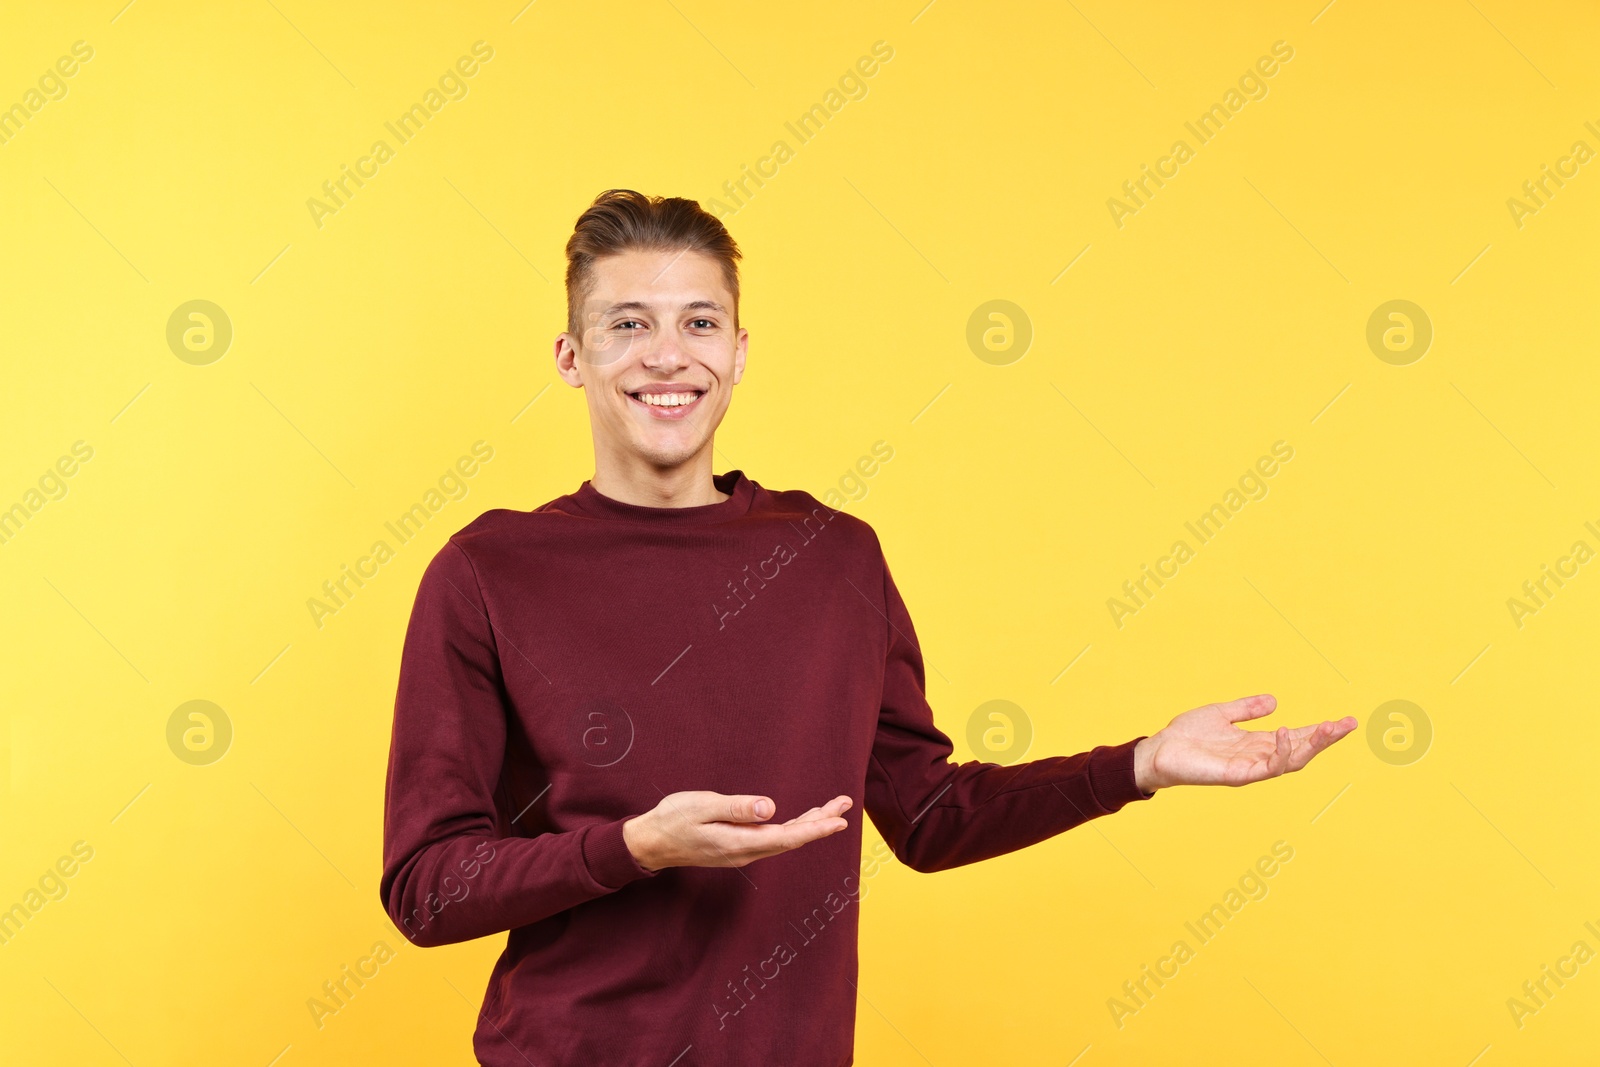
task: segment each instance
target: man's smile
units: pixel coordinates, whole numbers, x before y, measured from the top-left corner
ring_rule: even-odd
[[[646,410],[652,418],[667,420],[680,420],[686,418],[690,411],[696,408],[699,401],[705,394],[706,390],[684,383],[669,383],[650,384],[637,390],[626,393],[632,404]]]

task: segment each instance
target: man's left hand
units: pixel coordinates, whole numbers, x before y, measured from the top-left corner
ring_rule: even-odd
[[[1233,724],[1267,715],[1277,707],[1274,696],[1265,694],[1197,708],[1175,717],[1168,726],[1139,742],[1135,749],[1135,775],[1137,784],[1146,795],[1170,785],[1244,785],[1301,769],[1318,753],[1353,730],[1358,722],[1353,716],[1295,728],[1280,727],[1275,731],[1248,731]]]

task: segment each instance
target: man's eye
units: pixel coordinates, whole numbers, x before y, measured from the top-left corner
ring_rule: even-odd
[[[690,325],[698,328],[716,328],[716,323],[711,320],[702,318],[696,320]]]
[[[637,322],[637,320],[626,320],[616,324],[615,328],[621,328],[630,325],[642,326],[642,324]]]

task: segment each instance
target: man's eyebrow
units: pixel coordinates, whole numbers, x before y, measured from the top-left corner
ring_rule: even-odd
[[[601,312],[601,316],[609,316],[616,313],[627,311],[649,312],[655,310],[653,305],[640,301],[626,301],[612,304]],[[681,305],[680,310],[712,310],[726,314],[726,308],[718,302],[710,300],[695,300]]]

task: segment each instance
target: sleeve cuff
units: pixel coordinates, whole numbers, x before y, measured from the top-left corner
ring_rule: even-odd
[[[659,873],[640,867],[625,843],[623,831],[625,819],[619,819],[590,828],[584,836],[582,844],[582,857],[591,877],[598,883],[610,889],[618,889],[629,883]]]
[[[1134,751],[1138,743],[1149,735],[1142,735],[1119,745],[1102,747],[1096,751],[1096,758],[1091,762],[1090,775],[1091,787],[1097,800],[1108,813],[1115,812],[1130,802],[1151,799],[1156,794],[1143,792],[1136,782]]]

